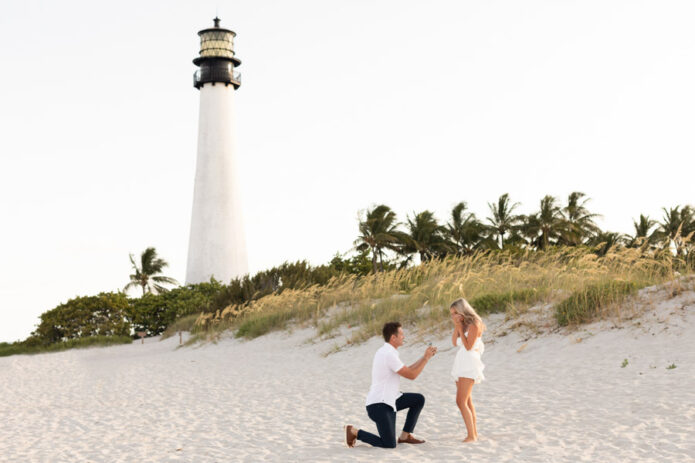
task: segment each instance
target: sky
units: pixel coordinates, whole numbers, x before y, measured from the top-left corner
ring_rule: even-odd
[[[288,261],[307,260],[316,266],[350,250],[358,233],[358,213],[378,204],[389,204],[401,221],[427,208],[445,223],[454,204],[464,200],[481,219],[489,216],[488,204],[507,192],[523,214],[536,211],[543,195],[552,194],[564,202],[571,191],[585,191],[603,229],[630,234],[640,213],[661,219],[663,207],[695,203],[695,109],[695,3],[688,1],[499,0],[414,2],[405,0],[187,1],[73,1],[2,0],[0,14],[0,341],[22,340],[36,327],[40,314],[72,298],[123,289],[132,270],[128,257],[152,245],[169,264],[165,274],[184,282],[197,144],[198,91],[192,86],[193,60],[199,49],[197,31],[211,26],[216,13],[237,35],[235,46],[243,82],[236,96],[238,167],[251,274]]]

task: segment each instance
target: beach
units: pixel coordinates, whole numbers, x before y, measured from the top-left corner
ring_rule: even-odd
[[[419,446],[402,444],[393,450],[377,449],[360,442],[350,450],[343,445],[343,424],[351,424],[374,433],[376,428],[366,415],[364,399],[369,388],[372,356],[384,341],[375,337],[363,344],[342,348],[345,336],[316,340],[314,328],[298,327],[247,341],[224,336],[216,342],[179,347],[178,335],[165,340],[150,338],[127,345],[0,358],[0,423],[0,462],[126,462],[335,461],[406,461],[555,462],[600,461],[680,462],[695,458],[695,295],[690,290],[676,295],[654,296],[657,301],[621,321],[605,320],[573,329],[560,329],[541,322],[551,308],[528,311],[527,320],[536,320],[535,329],[499,314],[483,317],[489,328],[485,335],[485,382],[474,387],[473,398],[477,410],[480,441],[464,445],[465,427],[455,403],[455,386],[449,374],[456,351],[451,345],[449,332],[433,336],[410,334],[407,325],[405,344],[398,352],[407,365],[419,359],[429,341],[440,350],[414,382],[401,378],[401,391],[424,393],[427,400],[414,433],[428,442]],[[402,426],[406,413],[399,413],[397,426]]]

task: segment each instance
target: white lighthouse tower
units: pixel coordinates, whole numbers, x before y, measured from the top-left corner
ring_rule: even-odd
[[[212,277],[225,283],[248,272],[246,246],[239,191],[236,179],[235,151],[235,117],[234,108],[235,90],[241,86],[240,74],[234,70],[242,63],[235,55],[233,45],[235,32],[219,27],[220,18],[214,18],[214,27],[198,31],[201,41],[200,54],[192,62],[201,68],[194,74],[194,85],[200,92],[199,126],[196,170],[186,277],[186,284],[205,282]]]

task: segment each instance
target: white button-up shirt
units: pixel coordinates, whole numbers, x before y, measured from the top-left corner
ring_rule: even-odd
[[[372,367],[372,383],[366,401],[367,406],[377,403],[384,403],[390,406],[396,411],[395,401],[402,395],[399,390],[400,377],[397,373],[404,365],[400,359],[397,350],[389,343],[385,343],[375,354]]]

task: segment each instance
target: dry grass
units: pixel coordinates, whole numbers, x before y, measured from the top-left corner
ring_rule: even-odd
[[[512,253],[506,252],[482,253],[469,257],[455,258],[423,264],[417,267],[372,275],[358,279],[353,276],[343,276],[332,280],[325,286],[315,286],[301,290],[289,290],[262,298],[245,306],[230,306],[214,314],[200,314],[193,328],[204,336],[231,329],[240,337],[253,338],[275,330],[287,328],[290,323],[309,324],[317,328],[317,336],[330,337],[342,326],[358,327],[351,331],[350,343],[361,342],[379,333],[385,321],[398,320],[425,333],[439,331],[448,321],[448,305],[458,297],[466,297],[481,314],[504,311],[510,314],[518,314],[537,302],[556,303],[574,296],[572,308],[574,316],[560,323],[581,323],[597,316],[605,316],[604,311],[589,307],[596,299],[577,296],[586,293],[591,288],[615,288],[616,292],[629,293],[625,288],[636,288],[677,280],[679,275],[674,269],[674,262],[668,255],[657,258],[642,255],[638,249],[620,249],[600,258],[586,249],[564,248],[545,252]],[[602,290],[612,302],[619,301],[611,291]]]

